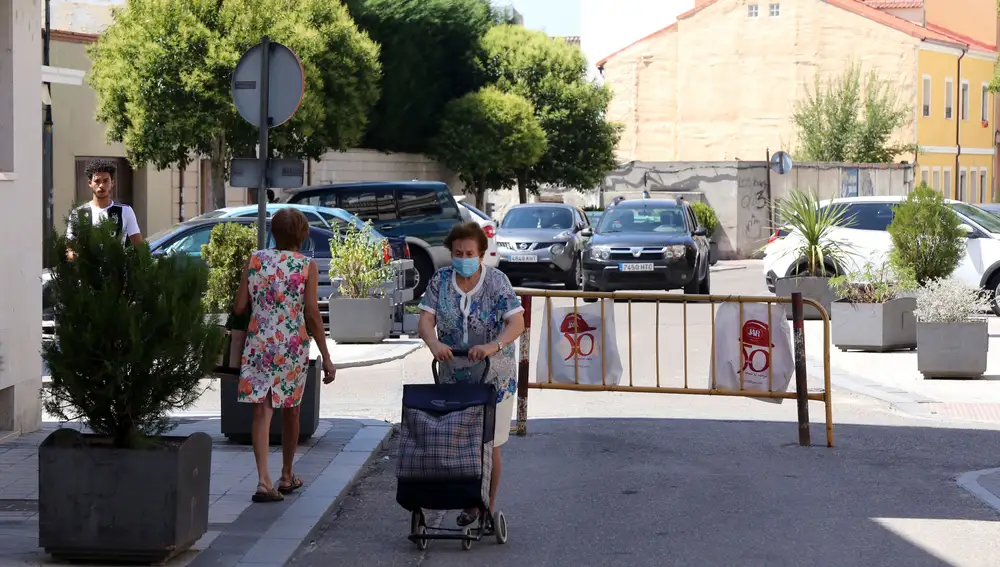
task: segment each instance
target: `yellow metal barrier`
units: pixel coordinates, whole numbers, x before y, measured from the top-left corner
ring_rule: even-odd
[[[833,426],[830,363],[830,318],[822,305],[797,293],[791,298],[766,296],[712,295],[686,295],[661,292],[581,292],[516,288],[525,312],[525,329],[520,338],[516,425],[512,432],[521,436],[526,434],[528,388],[538,389],[710,395],[778,399],[795,399],[797,403],[800,445],[810,446],[808,401],[822,401],[825,405],[826,437],[828,447],[833,447]],[[532,297],[573,299],[573,313],[578,313],[578,300],[585,299],[628,301],[628,339],[629,385],[606,384],[606,363],[604,337],[605,304],[601,300],[601,384],[580,384],[579,349],[573,348],[575,383],[557,383],[552,380],[552,360],[551,301],[545,302],[549,323],[546,330],[548,382],[530,382],[530,342]],[[716,303],[738,303],[740,325],[744,320],[744,304],[768,304],[768,329],[773,330],[770,305],[793,304],[793,357],[795,364],[795,391],[773,391],[773,365],[768,364],[768,391],[744,390],[744,365],[739,371],[740,390],[717,389],[715,351]],[[688,307],[690,303],[711,304],[711,380],[708,388],[693,388],[688,385]],[[634,301],[656,302],[655,338],[656,386],[634,385],[632,306]],[[661,386],[660,367],[660,303],[682,304],[683,362],[684,387]],[[802,312],[804,304],[811,306],[819,312],[823,322],[823,357],[824,387],[822,392],[809,393],[806,378],[804,329]],[[767,340],[768,359],[773,361],[771,340]],[[574,342],[579,344],[579,331],[574,324]],[[744,353],[744,335],[740,332],[740,349]]]

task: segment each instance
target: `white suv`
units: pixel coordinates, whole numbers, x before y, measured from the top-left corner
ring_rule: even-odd
[[[835,268],[838,273],[847,273],[861,269],[868,261],[877,264],[887,259],[892,245],[887,228],[893,219],[894,209],[905,197],[853,197],[820,201],[820,207],[834,203],[845,207],[844,219],[849,219],[851,224],[831,230],[831,240],[843,244],[846,252],[845,265],[827,267]],[[1000,285],[1000,219],[984,210],[966,203],[945,199],[945,203],[952,207],[967,230],[968,240],[965,255],[952,275],[967,283],[988,290],[993,296],[993,311],[1000,316],[1000,307],[996,293]],[[795,252],[802,238],[792,231],[780,227],[770,239],[764,250],[763,271],[769,290],[773,292],[776,278],[792,276],[803,267],[804,259]]]

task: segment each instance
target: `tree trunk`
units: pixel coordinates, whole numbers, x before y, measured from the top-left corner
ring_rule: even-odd
[[[516,174],[516,178],[518,187],[519,201],[522,204],[527,203],[527,190],[528,176],[526,171],[522,171]]]
[[[486,198],[487,182],[485,178],[477,181],[475,185],[476,208],[480,210],[486,210]]]
[[[226,207],[227,203],[225,175],[226,144],[225,135],[219,132],[213,139],[210,157],[211,171],[211,184],[212,204],[214,209],[220,209]]]

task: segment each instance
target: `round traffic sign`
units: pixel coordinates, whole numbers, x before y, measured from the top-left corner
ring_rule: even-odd
[[[779,151],[771,156],[770,166],[773,171],[779,174],[785,174],[791,171],[793,166],[792,160],[789,154],[784,151]]]
[[[269,42],[270,49],[269,60],[268,115],[270,119],[269,127],[276,127],[288,121],[298,109],[304,96],[305,82],[304,71],[301,62],[295,53],[287,47],[279,43]],[[263,48],[261,44],[257,44],[242,55],[233,74],[231,89],[234,103],[241,117],[257,127],[268,127],[261,123],[261,84]]]

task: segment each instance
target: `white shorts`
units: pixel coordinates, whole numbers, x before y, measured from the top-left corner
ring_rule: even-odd
[[[494,447],[499,447],[506,443],[509,438],[514,407],[516,402],[516,394],[506,398],[496,406],[495,415]]]

